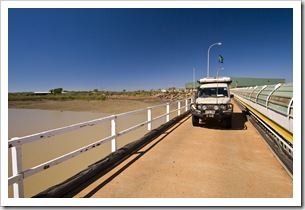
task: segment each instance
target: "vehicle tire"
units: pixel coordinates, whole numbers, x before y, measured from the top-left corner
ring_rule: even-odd
[[[226,126],[227,128],[231,128],[232,126],[232,118],[230,117],[231,118],[227,118],[226,121]]]
[[[193,126],[199,126],[199,118],[193,115],[192,116],[192,122]]]

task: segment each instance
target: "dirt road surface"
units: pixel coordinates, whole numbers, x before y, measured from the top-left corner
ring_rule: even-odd
[[[291,198],[293,194],[293,181],[276,159],[255,129],[244,116],[239,108],[235,104],[234,108],[233,125],[231,129],[226,129],[215,122],[211,122],[205,126],[193,127],[190,117],[182,121],[167,132],[147,145],[106,175],[99,178],[86,188],[79,192],[75,197],[100,198]]]

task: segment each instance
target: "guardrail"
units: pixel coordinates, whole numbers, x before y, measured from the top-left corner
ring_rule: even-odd
[[[291,133],[293,132],[293,83],[283,83],[285,84],[269,85],[252,87],[238,88],[231,89],[232,93],[242,98],[251,106],[272,120],[277,123]]]
[[[178,116],[187,111],[190,103],[192,103],[193,98],[188,98],[183,101],[167,102],[169,103],[148,107],[146,108],[106,117],[81,123],[76,124],[56,129],[50,130],[27,136],[21,137],[15,137],[8,141],[8,148],[11,148],[12,152],[12,176],[8,178],[8,186],[13,185],[14,198],[24,198],[24,189],[23,180],[28,177],[52,167],[88,151],[104,143],[111,141],[111,152],[117,151],[117,137],[124,135],[146,125],[148,131],[152,130],[152,122],[166,116],[166,122],[170,121],[170,114],[176,112]],[[71,152],[64,155],[25,170],[22,169],[22,145],[35,141],[51,137],[68,132],[86,127],[103,123],[107,122],[111,124],[111,135],[107,137]],[[121,117],[147,111],[147,121],[141,123],[121,131],[117,131],[117,120]],[[152,113],[153,110],[162,107],[166,107],[166,111],[165,113],[153,118]],[[170,106],[177,104],[177,109],[170,110]]]
[[[251,87],[237,88],[231,89],[231,93],[235,94],[234,98],[238,100],[243,106],[247,107],[248,110],[268,131],[272,135],[279,148],[283,149],[284,152],[291,158],[293,158],[293,83],[283,83],[285,84],[270,85]]]

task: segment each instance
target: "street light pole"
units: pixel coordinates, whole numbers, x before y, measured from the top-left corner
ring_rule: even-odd
[[[219,70],[223,69],[225,68],[218,68],[217,71],[217,84],[216,97],[217,105],[218,103],[218,82]]]
[[[219,45],[219,46],[223,44],[220,42],[218,42],[213,44],[208,48],[208,52],[207,65],[207,78],[209,78],[209,69],[210,71],[209,66],[210,68],[209,63],[209,55],[211,47],[216,46],[214,45]]]

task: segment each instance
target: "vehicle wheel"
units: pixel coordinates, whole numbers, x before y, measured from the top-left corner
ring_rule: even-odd
[[[227,118],[226,121],[226,126],[227,128],[231,128],[232,126],[232,118],[230,117],[231,118]]]
[[[199,126],[199,118],[193,115],[192,116],[192,122],[193,126]]]

